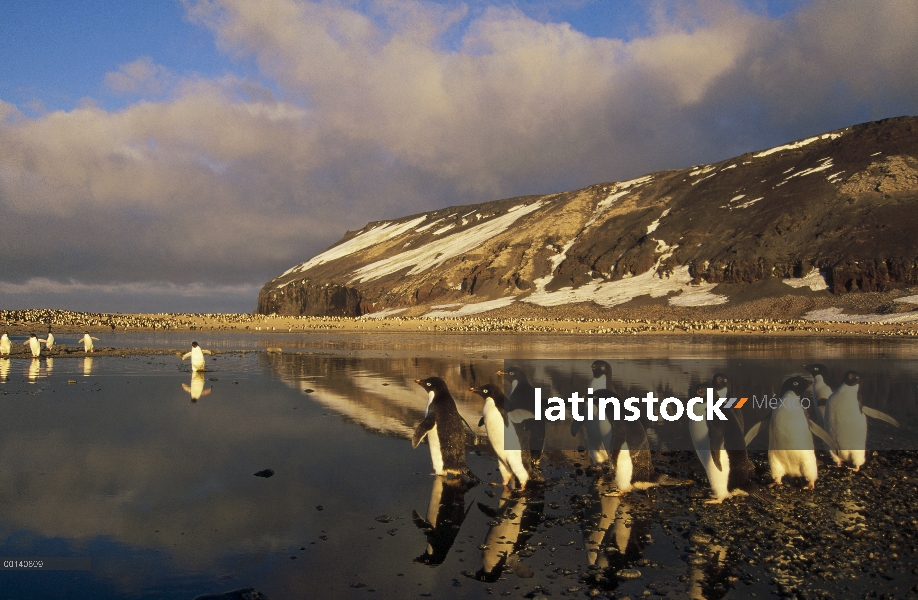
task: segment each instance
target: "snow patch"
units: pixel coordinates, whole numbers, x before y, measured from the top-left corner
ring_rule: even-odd
[[[452,223],[448,225],[433,232],[433,235],[439,235],[448,231],[454,228],[456,223]]]
[[[828,290],[829,287],[823,274],[818,269],[814,268],[805,276],[801,278],[789,278],[781,280],[786,284],[794,288],[808,287],[813,291],[821,291]]]
[[[765,198],[764,197],[760,197],[748,201],[731,208],[731,210],[734,208],[739,209],[743,209],[747,208],[752,205],[761,200]]]
[[[399,224],[387,223],[377,225],[369,230],[358,235],[345,242],[327,250],[305,262],[288,270],[282,276],[295,272],[302,272],[314,267],[349,255],[396,237],[401,234],[412,229],[425,220],[428,216],[422,216],[416,219]]]
[[[431,228],[435,225],[443,221],[443,217],[439,219],[435,220],[423,226],[416,229],[415,232],[417,233],[421,233]]]
[[[908,304],[914,304],[918,305],[918,295],[911,295],[913,296],[908,296],[895,299],[894,302]]]
[[[515,211],[492,219],[463,231],[460,235],[451,235],[428,243],[424,245],[375,262],[355,270],[351,282],[363,282],[380,278],[397,272],[408,267],[412,267],[406,274],[412,275],[435,268],[453,258],[468,252],[503,232],[523,216],[533,212],[542,206],[542,202],[534,202]]]
[[[659,227],[660,221],[668,215],[671,209],[667,208],[667,209],[663,211],[659,218],[654,221],[649,225],[648,225],[646,234],[648,235],[653,232]]]
[[[727,297],[710,293],[715,284],[703,283],[696,286],[691,284],[692,279],[688,266],[680,267],[670,274],[661,276],[656,273],[657,266],[669,255],[664,253],[653,268],[644,273],[616,281],[591,283],[576,288],[568,287],[552,292],[539,290],[520,300],[542,306],[556,306],[564,304],[592,301],[601,306],[610,307],[625,303],[637,297],[647,295],[656,298],[681,291],[685,297],[682,301],[688,304],[675,303],[681,296],[670,299],[670,304],[688,306],[713,305],[727,302]]]
[[[834,140],[835,139],[842,136],[842,133],[829,133],[822,135],[809,138],[785,145],[772,148],[753,155],[754,158],[760,158],[779,152],[786,150],[791,150],[801,148],[819,140],[830,139]]]
[[[437,309],[450,308],[459,306],[458,310],[433,310],[425,314],[424,317],[431,318],[441,318],[460,317],[478,314],[510,305],[517,299],[513,297],[506,297],[489,301],[467,304],[457,304],[435,305],[430,308]]]
[[[843,314],[843,309],[834,307],[833,308],[819,309],[811,311],[804,316],[804,319],[811,321],[823,321],[857,323],[890,324],[918,322],[918,311],[911,312],[892,315],[872,314],[856,315],[847,315]]]

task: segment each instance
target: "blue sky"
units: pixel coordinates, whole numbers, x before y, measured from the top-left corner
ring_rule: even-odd
[[[382,0],[225,0],[73,2],[4,2],[0,11],[0,232],[0,306],[132,311],[251,311],[262,283],[373,220],[388,219],[451,205],[533,193],[548,193],[721,159],[863,121],[918,112],[918,0],[858,2],[725,0],[618,2],[603,0],[434,2]]]

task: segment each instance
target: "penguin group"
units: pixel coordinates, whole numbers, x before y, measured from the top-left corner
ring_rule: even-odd
[[[773,487],[781,486],[786,476],[805,479],[807,489],[814,489],[818,473],[815,437],[820,438],[835,465],[858,471],[866,459],[867,416],[899,426],[894,418],[862,404],[860,393],[860,374],[848,370],[839,386],[833,390],[826,381],[827,368],[819,363],[802,366],[814,380],[799,376],[788,377],[781,386],[778,405],[766,415],[751,413],[753,424],[748,427],[742,410],[725,410],[726,420],[701,418],[706,409],[704,403],[689,404],[697,419],[686,419],[693,448],[711,488],[707,503],[718,504],[734,496],[765,497],[755,479],[758,472],[746,449],[762,429],[768,428],[767,462]],[[501,385],[490,383],[468,389],[482,399],[482,412],[478,425],[486,430],[505,489],[525,491],[533,484],[544,482],[538,466],[545,442],[545,421],[535,419],[535,390],[521,368],[507,367],[495,374],[504,377],[508,396]],[[573,420],[570,433],[576,437],[585,428],[586,451],[596,473],[614,472],[617,496],[658,486],[690,485],[693,481],[664,473],[655,468],[648,433],[641,421]],[[418,425],[411,442],[415,448],[426,437],[429,443],[434,474],[460,477],[475,484],[480,481],[469,469],[465,459],[466,431],[471,429],[459,413],[445,382],[437,376],[415,381],[428,392],[426,418]],[[607,361],[597,360],[591,364],[590,398],[617,396],[611,379],[613,369]],[[689,397],[705,398],[710,387],[716,398],[728,398],[729,376],[716,372],[708,383],[693,384],[689,389]],[[805,402],[812,387],[815,396],[811,411]]]
[[[49,324],[46,338],[38,338],[35,333],[31,333],[27,339],[21,344],[29,347],[29,352],[32,358],[40,358],[43,344],[48,351],[54,348],[56,343],[55,338],[52,332],[52,328]],[[12,352],[12,343],[8,335],[5,331],[0,337],[0,356],[9,356]],[[83,343],[85,352],[93,352],[93,340],[99,341],[99,338],[90,336],[89,333],[85,333],[78,343]]]

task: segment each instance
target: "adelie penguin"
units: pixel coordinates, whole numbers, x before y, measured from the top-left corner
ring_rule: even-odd
[[[41,344],[44,340],[39,340],[34,333],[30,335],[29,339],[24,342],[23,341],[23,345],[28,345],[30,348],[31,354],[33,358],[37,358],[40,356],[41,348]]]
[[[758,496],[758,487],[749,479],[754,472],[754,466],[748,457],[744,436],[742,412],[738,410],[725,410],[726,422],[718,419],[698,422],[690,420],[690,426],[706,423],[706,436],[695,444],[696,451],[705,469],[712,489],[713,497],[706,503],[719,504],[729,497],[750,494]],[[699,384],[688,391],[691,396],[705,398],[708,385]],[[714,383],[726,384],[727,380],[725,376],[715,374]],[[717,397],[726,397],[726,387],[718,393]],[[697,417],[699,405],[692,405]],[[693,431],[693,443],[697,442]],[[722,383],[717,379],[722,377]]]
[[[710,421],[704,420],[707,409],[704,403],[691,406],[694,416],[703,420],[689,420],[689,429],[694,449],[707,475],[714,494],[714,498],[720,501],[730,496],[727,483],[729,471],[723,471],[722,464],[727,461],[726,449],[714,450],[711,438]],[[714,391],[714,398],[726,397],[727,392],[728,378],[722,374],[714,374],[711,386]],[[700,385],[689,390],[690,395],[706,398],[708,386]],[[741,420],[739,424],[742,429]]]
[[[837,449],[837,445],[828,433],[815,423],[810,420],[801,401],[810,385],[807,379],[798,376],[787,379],[782,386],[779,406],[772,412],[769,428],[768,461],[774,481],[773,486],[781,486],[784,476],[803,477],[808,481],[807,489],[814,489],[817,476],[817,465],[813,439],[813,433],[824,440],[832,449]],[[757,434],[759,423],[754,430],[751,428],[745,439],[749,440]]]
[[[867,416],[883,420],[899,428],[899,423],[892,417],[878,410],[863,406],[860,394],[861,375],[855,371],[848,371],[841,384],[828,398],[825,409],[825,420],[827,432],[838,442],[838,451],[829,451],[838,468],[848,464],[856,471],[864,464],[866,454]]]
[[[434,474],[440,476],[465,476],[473,485],[481,482],[469,469],[466,462],[465,447],[467,425],[459,413],[455,403],[444,381],[438,377],[430,377],[422,380],[415,380],[427,393],[428,397],[425,417],[416,429],[412,438],[412,447],[416,448],[425,437],[428,439]]]
[[[822,364],[806,364],[801,367],[813,376],[813,387],[816,412],[819,418],[820,425],[825,426],[825,408],[828,398],[832,395],[833,391],[826,381],[827,367]]]
[[[607,419],[601,420],[597,419],[582,422],[571,419],[571,435],[575,437],[582,427],[586,429],[587,439],[587,446],[592,465],[603,465],[608,459],[608,450],[612,435],[612,425]],[[593,415],[598,415],[598,406],[595,401],[597,390],[608,390],[615,396],[615,391],[609,379],[611,372],[611,367],[609,363],[598,359],[591,364],[592,379],[588,391],[593,399]]]
[[[512,420],[507,410],[507,400],[501,388],[493,384],[488,384],[478,387],[473,387],[468,390],[484,398],[482,416],[479,426],[483,425],[487,432],[489,441],[497,457],[503,485],[508,488],[515,477],[520,489],[525,489],[533,473],[531,457],[528,447],[524,447],[527,437],[523,431],[523,425]]]
[[[530,383],[524,371],[517,366],[509,366],[495,374],[499,376],[503,376],[510,385],[510,389],[507,406],[513,415],[512,420],[522,425],[525,430],[533,463],[537,465],[543,452],[545,439],[545,420],[535,420],[535,389]]]
[[[649,441],[641,421],[615,421],[609,448],[609,459],[615,468],[615,482],[618,488],[617,495],[626,494],[635,489],[643,490],[656,486],[665,485],[670,486],[692,484],[691,480],[675,478],[657,471],[652,463]],[[596,397],[608,397],[612,395],[611,390],[594,390]]]
[[[11,349],[11,342],[9,338],[7,333],[3,333],[0,337],[0,356],[9,356]]]

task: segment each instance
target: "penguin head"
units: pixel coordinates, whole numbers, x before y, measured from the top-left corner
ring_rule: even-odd
[[[432,391],[438,393],[445,391],[448,391],[446,384],[440,377],[430,377],[422,380],[416,380],[414,381],[428,392]]]
[[[855,371],[848,371],[845,375],[843,381],[844,384],[853,387],[859,385],[861,378],[860,374]]]
[[[810,386],[810,382],[805,378],[797,376],[798,377],[791,377],[785,381],[781,389],[781,396],[790,391],[794,392],[798,396],[802,396]]]
[[[707,393],[708,385],[703,383],[696,383],[698,384],[691,385],[688,393],[689,397],[696,397],[705,398]]]
[[[489,383],[478,387],[472,387],[468,390],[484,398],[490,397],[497,403],[504,399],[503,391],[500,386]]]
[[[827,369],[825,365],[821,364],[807,364],[802,366],[802,368],[811,374],[814,378],[818,375],[822,375],[825,376]]]
[[[712,381],[712,386],[714,390],[720,390],[724,388],[729,384],[728,379],[726,375],[718,373],[713,376]]]
[[[511,381],[517,380],[520,383],[529,383],[526,375],[520,368],[513,366],[508,366],[502,371],[495,372],[498,375],[503,375]]]
[[[607,382],[609,376],[611,372],[611,367],[608,362],[600,360],[592,362],[591,368],[592,374],[594,379],[606,375],[607,377]]]
[[[191,348],[195,348],[199,346],[198,345],[196,341],[193,341],[191,345],[193,347]]]
[[[32,333],[30,334],[30,338],[35,338],[37,337],[36,334]]]

